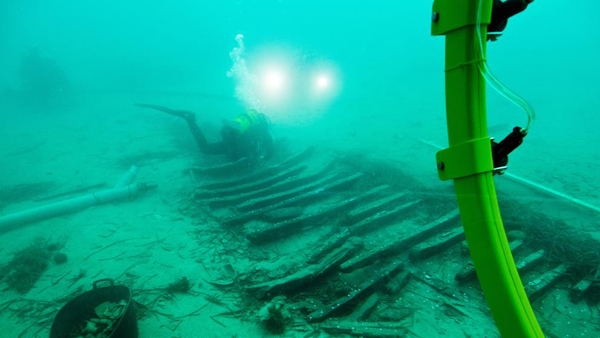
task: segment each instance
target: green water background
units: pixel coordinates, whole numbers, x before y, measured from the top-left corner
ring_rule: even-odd
[[[419,141],[423,139],[446,145],[444,89],[444,37],[430,37],[431,1],[410,2],[386,1],[368,2],[276,1],[168,2],[128,1],[81,2],[71,1],[1,1],[0,6],[0,89],[20,87],[18,71],[21,54],[34,45],[58,62],[69,78],[71,97],[66,106],[34,107],[0,104],[0,140],[3,153],[11,153],[10,143],[26,148],[38,134],[51,145],[82,142],[79,151],[47,164],[42,153],[37,161],[5,156],[0,171],[4,185],[48,180],[47,171],[71,176],[72,165],[65,162],[78,162],[78,171],[86,172],[86,154],[101,154],[94,146],[103,145],[117,150],[128,142],[122,136],[134,129],[137,137],[143,137],[144,129],[134,125],[140,119],[156,127],[147,132],[177,145],[185,157],[197,153],[187,131],[178,121],[134,109],[132,103],[141,101],[194,110],[210,137],[217,137],[221,119],[230,118],[243,111],[244,103],[235,97],[236,81],[225,75],[232,65],[229,53],[236,45],[235,36],[243,33],[250,70],[272,51],[287,56],[298,80],[323,63],[334,70],[338,92],[325,100],[309,104],[298,94],[282,108],[265,107],[264,112],[272,118],[277,134],[296,144],[316,144],[346,152],[353,152],[394,163],[429,186],[445,189],[447,184],[437,180],[434,159],[435,150]],[[599,90],[600,68],[597,58],[600,47],[596,21],[600,8],[598,1],[561,2],[553,0],[535,1],[525,13],[511,19],[503,37],[488,46],[488,61],[493,71],[504,83],[531,102],[539,116],[524,145],[510,157],[510,172],[596,205],[600,205],[599,151],[600,137]],[[502,138],[515,125],[525,124],[525,114],[490,89],[488,96],[489,125],[495,126],[496,138]],[[555,200],[521,191],[516,200],[536,203],[538,210],[582,224],[598,216],[592,213],[562,213]],[[89,142],[78,139],[59,140],[64,121],[79,119],[100,126],[107,121],[124,121],[117,128],[112,125],[98,134],[85,135]],[[165,142],[149,138],[143,146],[157,152]],[[106,174],[112,181],[122,173],[122,168],[111,168]],[[296,93],[302,93],[307,82],[297,81]],[[510,189],[497,179],[501,195]],[[600,231],[587,228],[587,232],[597,237]],[[155,131],[167,125],[167,133]]]
[[[368,149],[379,148],[386,155],[410,142],[389,135],[402,134],[444,142],[443,37],[430,37],[430,1],[403,3],[384,1],[368,4],[356,2],[281,1],[204,3],[189,1],[167,3],[136,1],[124,2],[22,1],[2,3],[0,13],[0,88],[19,87],[18,68],[21,55],[29,47],[38,46],[64,68],[74,92],[80,95],[100,92],[107,97],[129,97],[132,102],[144,92],[199,93],[232,99],[236,83],[225,75],[232,63],[227,54],[235,46],[234,35],[244,33],[248,59],[259,57],[259,51],[275,46],[288,51],[303,72],[320,60],[326,60],[337,67],[341,88],[339,95],[322,106],[306,108],[289,105],[285,117],[272,116],[282,131],[299,126],[293,134],[317,140],[326,135],[329,141]],[[600,42],[593,23],[600,7],[596,1],[582,1],[572,4],[556,1],[536,1],[525,13],[511,19],[503,37],[489,46],[489,63],[497,76],[536,107],[539,117],[526,145],[512,157],[513,171],[533,174],[543,171],[556,173],[578,171],[586,187],[576,187],[578,182],[554,182],[556,187],[590,201],[598,201],[600,184],[594,172],[599,138],[598,90],[599,66],[595,60]],[[494,93],[489,93],[489,124],[511,126],[524,123],[523,113]],[[216,123],[222,118],[236,114],[241,106],[232,100],[222,105],[204,103],[199,96],[192,108]],[[2,114],[14,114],[16,124],[25,112],[14,110]],[[104,109],[103,116],[108,117],[118,109]],[[53,114],[50,108],[42,114]]]

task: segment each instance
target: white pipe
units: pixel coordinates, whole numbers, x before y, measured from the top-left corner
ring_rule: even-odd
[[[70,213],[82,210],[89,207],[133,197],[150,189],[155,188],[155,185],[151,184],[138,183],[122,187],[118,187],[103,191],[78,197],[63,201],[52,203],[47,205],[0,217],[0,233],[8,231],[20,226],[33,222],[64,214]],[[120,182],[125,180],[124,176]]]
[[[82,210],[89,207],[136,196],[140,193],[148,190],[151,186],[139,183],[123,187],[111,189],[54,203],[39,207],[7,215],[0,218],[0,233],[25,224],[64,214]]]
[[[115,186],[115,188],[118,188],[126,186],[132,184],[138,172],[138,168],[136,166],[132,166],[120,179],[118,183]]]
[[[536,189],[567,200],[573,203],[577,204],[581,206],[600,213],[600,207],[595,206],[591,204],[558,191],[544,186],[529,180],[510,173],[504,173],[503,176],[506,176],[514,180]]]

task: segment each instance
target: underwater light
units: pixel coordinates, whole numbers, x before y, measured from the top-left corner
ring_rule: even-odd
[[[328,76],[324,75],[318,75],[316,79],[316,87],[320,90],[324,90],[328,88],[330,84],[330,80]]]
[[[267,94],[272,96],[275,95],[279,95],[285,90],[286,84],[286,78],[284,72],[280,69],[274,68],[266,71],[263,78],[263,82],[264,88]]]
[[[340,89],[340,79],[337,72],[331,66],[326,69],[322,69],[325,67],[319,67],[320,69],[310,75],[310,83],[306,83],[310,85],[309,94],[314,101],[321,103],[328,102],[338,94]]]

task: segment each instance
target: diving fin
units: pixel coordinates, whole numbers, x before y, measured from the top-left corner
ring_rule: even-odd
[[[186,120],[191,119],[195,119],[195,113],[190,111],[182,110],[174,110],[166,107],[155,105],[146,104],[142,104],[136,103],[135,106],[139,107],[152,109],[164,112],[168,114],[180,117],[186,119]]]

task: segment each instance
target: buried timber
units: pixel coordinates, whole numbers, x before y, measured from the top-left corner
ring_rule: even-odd
[[[0,315],[14,325],[15,337],[44,337],[60,311],[87,294],[98,281],[112,280],[116,288],[130,290],[115,299],[102,299],[90,309],[89,315],[73,322],[75,333],[96,331],[96,336],[110,334],[126,308],[136,315],[140,336],[226,336],[253,337],[268,334],[289,337],[345,336],[374,337],[496,336],[497,332],[479,285],[469,254],[454,197],[446,185],[442,190],[427,189],[410,175],[383,161],[316,148],[295,152],[282,148],[272,160],[258,164],[244,159],[220,164],[212,158],[191,169],[178,158],[170,159],[178,164],[165,169],[163,183],[177,182],[170,191],[162,184],[144,197],[117,204],[93,207],[71,215],[44,221],[58,229],[54,236],[27,241],[26,230],[37,234],[36,222],[4,235],[16,234],[24,239],[11,250],[4,249],[5,263],[0,266],[0,281],[6,285]],[[565,322],[576,322],[594,333],[598,315],[597,267],[600,263],[597,241],[592,235],[596,225],[564,222],[540,212],[537,204],[519,205],[513,195],[499,195],[510,245],[527,292],[548,336],[566,337],[570,328]],[[90,189],[106,188],[102,184],[66,191],[88,194]],[[38,201],[65,197],[65,193],[53,194],[46,198],[35,193]],[[162,178],[157,170],[152,176]]]
[[[311,148],[274,161],[270,165],[240,173],[230,165],[193,170],[196,179],[201,182],[181,208],[182,212],[201,223],[209,217],[216,226],[200,226],[194,234],[203,247],[202,258],[196,260],[213,279],[205,281],[215,290],[206,299],[223,308],[223,312],[210,318],[218,322],[220,316],[261,323],[264,329],[274,334],[303,337],[318,336],[323,333],[369,337],[390,337],[403,336],[426,337],[442,335],[471,336],[493,335],[497,332],[482,293],[470,258],[455,199],[452,195],[426,189],[406,174],[387,164],[355,156],[336,156]],[[575,227],[504,198],[502,205],[511,248],[526,290],[538,314],[545,322],[544,328],[548,336],[565,336],[565,327],[552,322],[559,316],[564,320],[577,320],[582,312],[585,318],[597,317],[597,285],[600,254],[597,241]],[[463,332],[456,332],[457,323]]]

